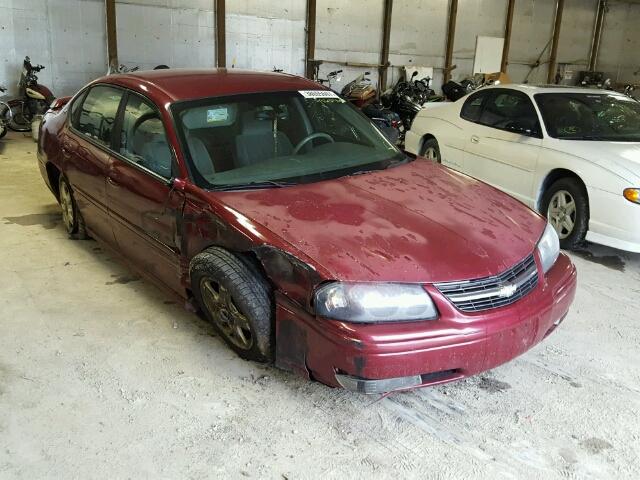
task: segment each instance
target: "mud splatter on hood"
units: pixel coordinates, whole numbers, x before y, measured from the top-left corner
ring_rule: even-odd
[[[544,229],[545,220],[516,200],[474,179],[430,162],[417,160],[406,165],[379,172],[291,187],[242,192],[211,193],[217,198],[255,222],[261,224],[311,258],[331,273],[334,279],[356,281],[434,282],[475,278],[497,274],[512,266],[532,252]]]

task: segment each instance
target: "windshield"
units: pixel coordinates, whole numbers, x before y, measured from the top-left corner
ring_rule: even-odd
[[[601,94],[587,93],[547,93],[534,95],[541,112],[548,134],[555,138],[573,140],[596,140],[605,141],[636,142],[640,141],[640,103],[625,96],[606,93]]]
[[[202,100],[177,104],[172,107],[183,145],[188,154],[195,183],[203,188],[220,189],[245,186],[264,187],[282,186],[294,183],[307,183],[391,166],[405,160],[404,155],[392,145],[368,119],[330,90],[251,94]]]

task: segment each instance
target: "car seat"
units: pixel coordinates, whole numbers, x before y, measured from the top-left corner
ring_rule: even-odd
[[[243,113],[242,118],[242,133],[236,137],[237,168],[258,163],[274,157],[274,147],[273,124],[269,119],[262,120],[257,118],[254,110]],[[278,156],[284,156],[289,155],[293,152],[293,147],[288,137],[283,132],[279,131],[276,133],[277,145],[277,152]]]

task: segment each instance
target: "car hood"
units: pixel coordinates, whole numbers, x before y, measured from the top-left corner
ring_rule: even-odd
[[[612,172],[622,178],[632,182],[640,182],[640,143],[636,142],[580,141],[572,140],[555,140],[552,148],[568,154],[580,157],[593,162]]]
[[[291,253],[295,255],[297,250],[317,263],[314,267],[330,273],[332,279],[350,281],[436,282],[477,278],[501,273],[532,253],[545,227],[545,220],[516,200],[477,180],[428,161],[416,160],[408,164],[382,171],[297,186],[238,192],[213,192],[217,199],[252,221],[262,225],[293,247]]]

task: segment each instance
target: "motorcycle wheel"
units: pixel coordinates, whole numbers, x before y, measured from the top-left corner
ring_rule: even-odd
[[[13,114],[9,120],[7,126],[12,130],[18,132],[27,132],[31,131],[31,120],[29,115],[25,115],[24,109],[25,107],[23,102],[19,107],[12,109]]]
[[[0,120],[0,139],[4,137],[6,134],[8,129],[5,123],[3,123],[5,122]]]

